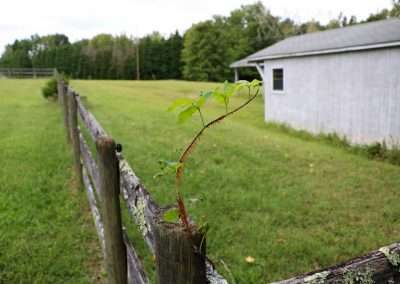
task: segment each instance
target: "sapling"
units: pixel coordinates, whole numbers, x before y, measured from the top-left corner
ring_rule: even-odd
[[[194,114],[198,113],[201,123],[201,128],[193,137],[190,142],[181,153],[177,161],[172,161],[160,160],[160,166],[162,171],[154,176],[157,177],[169,173],[175,174],[175,185],[177,208],[167,211],[164,215],[164,220],[171,222],[179,220],[190,234],[191,230],[188,215],[181,189],[181,183],[184,172],[185,163],[192,153],[197,143],[207,130],[211,128],[228,117],[241,110],[254,100],[260,94],[261,81],[257,80],[251,82],[245,81],[239,81],[235,83],[229,83],[225,81],[223,87],[219,87],[212,91],[200,92],[200,94],[196,99],[184,98],[180,98],[174,101],[167,111],[176,111],[179,123],[183,123],[192,118]],[[224,106],[225,112],[210,121],[206,121],[202,110],[208,99],[213,98]],[[247,96],[245,102],[235,108],[231,109],[229,104],[232,97],[241,92],[245,92]]]

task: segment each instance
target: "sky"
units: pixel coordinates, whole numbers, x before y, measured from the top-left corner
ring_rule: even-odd
[[[124,34],[139,37],[159,30],[164,36],[178,30],[182,33],[194,23],[211,18],[214,15],[229,15],[230,11],[238,8],[242,5],[255,3],[257,0],[63,0],[13,0],[0,2],[0,53],[2,53],[6,44],[11,43],[16,39],[28,38],[33,34],[45,35],[55,33],[62,33],[66,35],[73,41],[85,38],[89,38],[99,33]],[[317,20],[324,24],[330,19],[335,18],[342,12],[347,16],[355,15],[359,19],[364,19],[370,14],[391,6],[391,0],[274,0],[262,0],[263,4],[276,16],[289,17],[298,22],[307,21],[313,19]]]

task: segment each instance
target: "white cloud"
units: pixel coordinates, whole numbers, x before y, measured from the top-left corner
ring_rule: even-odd
[[[129,35],[140,36],[156,31],[166,34],[172,33],[177,29],[182,32],[190,27],[193,23],[207,19],[216,14],[228,15],[231,10],[238,8],[243,4],[255,3],[255,0],[111,0],[71,0],[65,1],[37,0],[33,1],[13,0],[0,4],[0,53],[7,43],[12,43],[15,39],[26,38],[35,33],[41,35],[53,33],[64,33],[72,40],[76,40],[104,32],[115,34],[125,33]],[[301,1],[285,0],[262,0],[265,6],[271,10],[273,14],[283,17],[290,17],[298,22],[308,20],[313,18],[325,23],[330,19],[338,16],[341,11],[346,15],[356,15],[359,19],[363,19],[371,13],[391,6],[391,0],[305,0]]]

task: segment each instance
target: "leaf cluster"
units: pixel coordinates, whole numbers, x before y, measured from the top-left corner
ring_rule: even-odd
[[[152,177],[155,178],[161,177],[168,174],[176,174],[180,167],[181,168],[183,165],[183,163],[172,161],[164,160],[160,159],[162,160],[159,160],[160,172],[157,173]]]
[[[250,98],[253,91],[261,86],[261,81],[257,80],[254,80],[250,82],[244,80],[234,83],[230,83],[227,81],[225,81],[222,87],[218,87],[211,91],[205,91],[200,92],[199,96],[193,99],[189,98],[179,98],[174,101],[168,109],[168,111],[176,111],[178,119],[178,123],[183,123],[188,121],[192,118],[195,113],[199,113],[203,126],[203,128],[206,124],[202,111],[203,106],[204,106],[208,99],[212,98],[225,107],[225,112],[228,113],[229,109],[229,104],[232,96],[239,93],[243,89],[247,89],[249,97]]]
[[[200,115],[202,126],[187,147],[183,151],[177,162],[162,160],[158,161],[162,171],[154,176],[156,178],[170,173],[174,173],[176,178],[177,208],[168,211],[164,213],[164,220],[168,222],[175,222],[179,218],[185,226],[188,231],[190,231],[188,218],[181,192],[179,188],[181,177],[183,173],[184,164],[187,158],[193,150],[199,138],[203,135],[204,131],[218,122],[240,110],[257,97],[262,82],[256,79],[251,82],[245,81],[239,81],[233,84],[225,80],[223,87],[216,88],[212,91],[200,92],[199,96],[193,99],[187,98],[177,98],[167,110],[177,112],[178,122],[183,123],[191,119],[196,112]],[[206,123],[202,113],[202,109],[209,98],[213,98],[218,102],[225,106],[225,113]],[[249,97],[243,104],[229,112],[229,105],[231,97],[241,91],[242,89],[246,89]],[[208,225],[201,228],[202,230],[208,231]]]

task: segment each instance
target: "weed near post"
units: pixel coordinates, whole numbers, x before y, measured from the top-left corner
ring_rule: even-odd
[[[225,81],[223,88],[217,88],[213,91],[201,92],[198,98],[194,99],[182,98],[178,99],[170,106],[169,111],[176,111],[178,114],[178,122],[181,123],[188,121],[195,113],[199,114],[201,121],[201,128],[194,136],[188,145],[184,149],[180,155],[178,161],[170,161],[160,160],[161,170],[155,177],[161,176],[167,173],[175,173],[175,184],[177,207],[166,212],[164,216],[165,220],[171,222],[175,222],[179,220],[187,231],[191,233],[191,228],[186,207],[181,189],[182,177],[184,173],[184,169],[185,163],[195,148],[197,143],[207,130],[245,107],[255,99],[259,95],[260,91],[261,81],[257,80],[251,82],[245,81],[241,81],[231,84]],[[224,105],[225,113],[207,122],[204,117],[202,109],[206,102],[209,98],[213,98]],[[231,97],[243,90],[247,91],[248,99],[239,106],[231,110],[229,108]],[[206,226],[200,226],[200,229],[208,227]]]

